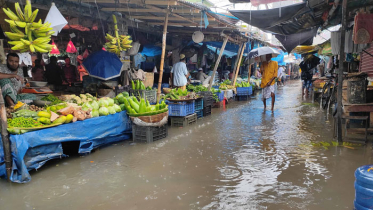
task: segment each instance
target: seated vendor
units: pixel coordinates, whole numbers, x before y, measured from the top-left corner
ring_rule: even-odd
[[[196,79],[199,80],[200,80],[200,82],[204,85],[209,83],[211,76],[208,76],[204,73],[202,68],[199,68],[199,70],[196,76]]]
[[[24,83],[23,72],[21,68],[19,68],[19,56],[15,53],[9,53],[7,56],[7,65],[0,65],[0,85],[5,102],[7,106],[12,106],[19,101],[26,103],[30,103],[37,98],[32,94],[20,94]]]

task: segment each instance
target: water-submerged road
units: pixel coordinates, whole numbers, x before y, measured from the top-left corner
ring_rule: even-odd
[[[273,114],[269,109],[265,112],[259,95],[246,102],[234,102],[229,104],[226,109],[213,109],[213,115],[202,119],[197,124],[184,128],[170,128],[168,138],[149,144],[132,144],[128,141],[119,143],[97,150],[91,154],[83,157],[73,157],[52,161],[38,171],[32,173],[32,182],[25,184],[10,184],[0,179],[0,210],[42,209],[61,210],[69,209],[104,210],[196,209],[272,210],[289,209],[316,210],[353,209],[354,191],[354,171],[359,166],[372,163],[372,151],[370,146],[353,148],[341,147],[313,147],[311,142],[332,141],[333,124],[319,108],[306,103],[302,100],[300,90],[300,81],[294,81],[277,90],[275,110]]]

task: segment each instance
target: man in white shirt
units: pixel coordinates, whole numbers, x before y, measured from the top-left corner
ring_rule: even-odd
[[[281,67],[278,69],[278,77],[277,75],[278,81],[278,85],[281,86],[279,85],[283,86],[284,84],[282,80],[283,75],[284,71],[284,70],[283,66],[279,66]]]
[[[173,67],[171,71],[171,85],[175,87],[180,88],[185,91],[187,83],[187,79],[190,75],[190,74],[187,69],[186,64],[186,59],[184,54],[180,54],[180,62],[176,63]]]

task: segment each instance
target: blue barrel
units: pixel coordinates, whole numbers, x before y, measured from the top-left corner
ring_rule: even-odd
[[[368,165],[360,167],[355,171],[355,179],[356,177],[355,186],[355,198],[354,205],[356,210],[372,210],[373,208],[373,165]]]

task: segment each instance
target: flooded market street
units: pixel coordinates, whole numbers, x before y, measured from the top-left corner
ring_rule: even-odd
[[[268,209],[272,210],[303,209],[315,210],[328,209],[353,209],[354,191],[354,171],[360,166],[372,163],[372,151],[370,146],[352,148],[342,147],[320,147],[312,146],[312,142],[331,142],[333,134],[333,120],[327,120],[324,112],[301,98],[301,81],[293,81],[277,90],[275,112],[263,111],[263,105],[258,94],[249,101],[229,103],[225,109],[213,109],[213,115],[200,120],[195,125],[184,128],[170,128],[168,138],[149,144],[134,144],[128,141],[118,143],[95,151],[89,155],[81,157],[77,156],[51,161],[39,170],[31,173],[32,181],[26,184],[9,184],[4,180],[0,180],[0,210],[42,209],[65,210],[86,209],[94,210],[109,209],[120,210],[167,209],[171,210],[182,209],[251,209],[255,210]]]

